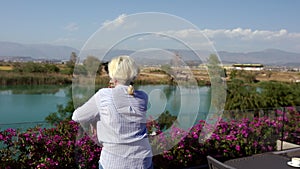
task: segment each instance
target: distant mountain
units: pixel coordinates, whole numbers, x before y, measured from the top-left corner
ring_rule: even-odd
[[[76,52],[76,53],[80,52],[77,49],[66,46],[61,46],[46,44],[25,44],[10,42],[0,41],[0,57],[31,57],[35,59],[59,59],[64,60],[69,59],[72,52]]]
[[[136,51],[128,50],[115,49],[110,51],[102,50],[93,50],[81,51],[79,54],[79,50],[71,47],[65,46],[60,46],[45,44],[25,44],[9,42],[0,41],[0,58],[15,57],[23,57],[37,59],[49,59],[68,60],[72,52],[75,52],[80,57],[81,61],[87,56],[91,56],[102,57],[102,61],[109,61],[113,57],[120,55],[130,55],[136,58],[137,61],[141,64],[165,64],[170,63],[170,59],[177,55],[185,62],[194,63],[201,63],[201,61],[198,57],[193,51],[185,50],[169,49]],[[276,49],[267,49],[265,50],[245,53],[239,52],[217,51],[223,64],[244,63],[259,63],[267,65],[292,66],[300,66],[300,53],[294,53]],[[207,56],[210,54],[208,51],[196,51],[199,55]]]
[[[287,65],[293,66],[291,65],[296,66],[296,65],[300,66],[300,54],[296,53],[288,52],[276,49],[266,49],[266,50],[254,52],[242,53],[237,53],[222,51],[218,52],[218,53],[220,57],[223,62],[234,63],[259,63],[267,65],[274,65],[289,66]]]

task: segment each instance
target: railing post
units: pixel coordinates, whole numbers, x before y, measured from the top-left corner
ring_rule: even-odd
[[[283,146],[284,132],[284,127],[285,121],[284,123],[285,115],[285,107],[281,108],[283,109],[282,112],[283,112],[282,115],[283,116],[282,120],[283,118],[282,123],[281,136],[281,150],[283,150]]]

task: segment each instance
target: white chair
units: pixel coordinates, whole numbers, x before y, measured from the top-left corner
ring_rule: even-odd
[[[293,148],[279,151],[277,151],[271,152],[274,154],[283,155],[289,157],[300,156],[300,149],[298,146],[297,148]]]

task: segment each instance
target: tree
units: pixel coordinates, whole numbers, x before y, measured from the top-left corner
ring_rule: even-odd
[[[70,56],[69,63],[69,64],[74,65],[75,65],[76,62],[78,57],[77,58],[77,54],[74,52],[72,52]]]
[[[68,69],[66,72],[68,72],[66,73],[70,75],[73,74],[74,69],[75,65],[76,62],[78,58],[75,52],[72,52],[70,56],[70,58],[66,65],[67,65]]]
[[[257,90],[257,87],[252,85],[248,85],[243,81],[238,79],[234,79],[228,86],[227,95],[227,101],[225,107],[226,110],[245,110],[249,109],[254,110],[259,109],[266,106],[265,100],[261,99],[261,97]]]
[[[260,84],[261,89],[261,93],[263,100],[266,100],[266,106],[269,107],[273,108],[280,107],[292,106],[296,105],[296,101],[299,96],[296,96],[294,91],[288,84],[284,84],[279,82],[264,82]]]
[[[213,54],[211,54],[208,59],[207,68],[208,66],[208,73],[210,78],[211,86],[211,97],[213,100],[211,101],[211,105],[213,109],[214,107],[219,114],[221,110],[222,112],[224,107],[226,96],[226,86],[223,78],[225,77],[224,69],[222,68],[221,63],[217,55]]]
[[[57,65],[51,64],[45,64],[44,66],[47,72],[52,73],[58,73],[60,71],[59,67],[55,66]]]
[[[84,65],[77,65],[75,69],[74,67],[74,72],[72,72],[76,75],[87,75],[87,71]]]
[[[291,88],[294,100],[294,105],[296,106],[300,106],[300,96],[299,98],[300,94],[300,84],[298,83],[294,83],[292,84],[291,84],[290,88]]]
[[[236,78],[237,76],[237,69],[236,71],[235,69],[231,71],[230,74],[230,79],[232,80]]]
[[[44,64],[31,62],[27,62],[25,63],[19,63],[17,67],[16,65],[14,70],[18,72],[31,73],[46,73],[47,71],[47,69],[42,65]]]
[[[250,71],[240,70],[235,70],[231,71],[230,77],[232,77],[229,79],[233,80],[231,79],[241,79],[247,83],[254,83],[258,82],[256,78],[257,74],[257,72]]]
[[[171,127],[176,120],[178,118],[175,116],[170,114],[168,110],[167,111],[163,113],[159,116],[158,120],[157,120],[161,130],[165,130]]]
[[[86,69],[89,76],[92,76],[96,74],[94,73],[99,73],[100,68],[99,70],[100,67],[101,69],[100,63],[101,63],[99,59],[93,56],[87,56],[87,57],[83,62],[83,64],[85,68]]]

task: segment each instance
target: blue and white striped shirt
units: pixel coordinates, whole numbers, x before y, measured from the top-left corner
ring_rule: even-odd
[[[86,103],[74,111],[72,118],[75,121],[84,123],[98,118],[97,123],[97,136],[98,140],[103,146],[100,158],[100,162],[104,169],[123,169],[127,168],[134,169],[134,168],[139,169],[149,168],[152,164],[152,156],[151,147],[147,136],[146,121],[146,114],[148,99],[147,94],[142,91],[134,91],[134,96],[127,94],[127,90],[128,86],[122,85],[118,85],[114,88],[104,88],[95,93]]]

